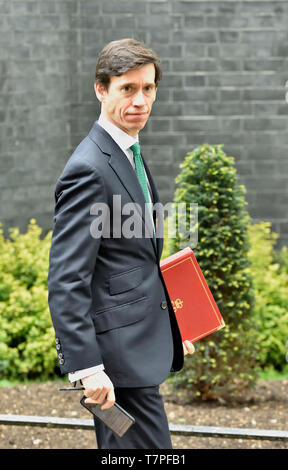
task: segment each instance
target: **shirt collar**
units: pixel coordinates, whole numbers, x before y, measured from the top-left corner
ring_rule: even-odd
[[[102,128],[108,132],[113,139],[118,145],[121,149],[123,151],[127,150],[128,149],[135,143],[139,141],[138,138],[138,133],[135,139],[134,137],[133,137],[128,134],[107,119],[103,112],[102,111],[99,117],[98,122],[98,123]]]

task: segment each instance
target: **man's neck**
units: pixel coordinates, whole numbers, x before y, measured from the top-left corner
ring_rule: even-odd
[[[138,142],[138,136],[135,138],[125,132],[113,123],[106,119],[105,115],[101,113],[98,120],[98,123],[112,138],[124,152],[137,142]]]
[[[109,127],[114,125],[115,131],[120,131],[137,140],[138,142],[138,132],[139,131],[135,130],[135,133],[128,132],[127,130],[120,127],[112,120],[107,117],[103,109],[101,109],[101,112],[99,118],[100,123],[102,122],[105,126],[105,123],[107,123]]]

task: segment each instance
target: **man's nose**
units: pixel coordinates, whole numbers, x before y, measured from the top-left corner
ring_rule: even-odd
[[[134,99],[133,100],[133,105],[138,106],[140,106],[145,105],[145,101],[142,91],[141,91],[135,95]]]

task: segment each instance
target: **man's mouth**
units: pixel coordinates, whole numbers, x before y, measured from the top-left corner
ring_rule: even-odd
[[[128,116],[134,116],[138,117],[141,116],[145,116],[149,113],[145,112],[139,112],[137,113],[127,113]]]

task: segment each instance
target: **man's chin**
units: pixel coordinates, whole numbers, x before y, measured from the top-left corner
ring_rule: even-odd
[[[140,131],[144,128],[147,122],[147,120],[144,121],[146,122],[142,121],[138,121],[133,123],[129,122],[126,127],[129,132],[132,132],[137,134]]]

